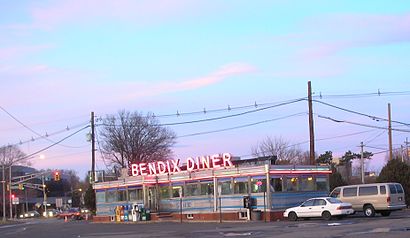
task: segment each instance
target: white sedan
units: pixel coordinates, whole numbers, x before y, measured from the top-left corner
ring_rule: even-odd
[[[314,198],[307,200],[298,206],[286,209],[282,215],[292,221],[296,221],[299,217],[302,218],[321,217],[326,220],[330,220],[334,216],[341,217],[349,215],[354,213],[354,210],[352,208],[352,204],[348,203],[344,203],[336,198],[328,197],[317,197],[319,198]]]

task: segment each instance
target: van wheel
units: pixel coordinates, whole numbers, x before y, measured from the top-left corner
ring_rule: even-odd
[[[322,218],[325,220],[330,220],[331,218],[332,217],[330,212],[326,211],[325,210],[322,214]]]
[[[298,218],[296,213],[294,212],[290,212],[288,215],[288,219],[291,221],[296,221]]]
[[[375,215],[375,211],[372,205],[368,205],[364,206],[364,215],[367,217],[374,217]]]
[[[387,217],[385,216],[389,216],[391,212],[389,211],[383,211],[382,210],[381,215]]]

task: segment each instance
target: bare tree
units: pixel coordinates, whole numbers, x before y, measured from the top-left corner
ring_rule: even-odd
[[[0,165],[7,167],[14,165],[21,164],[27,164],[28,162],[25,153],[22,152],[17,146],[13,145],[7,145],[9,146],[4,146],[0,147]]]
[[[147,162],[168,159],[172,154],[171,148],[175,143],[176,136],[174,132],[165,127],[161,126],[153,114],[148,114],[145,116],[137,112],[132,112],[120,111],[117,116],[109,115],[103,120],[103,125],[100,131],[102,148],[102,151],[107,157],[111,163],[111,166],[118,166],[122,168],[126,168],[133,163]]]
[[[262,142],[258,142],[257,146],[252,147],[252,154],[257,157],[274,156],[278,157],[274,164],[306,164],[306,154],[302,150],[297,147],[292,145],[281,137],[276,137],[272,138],[268,136]]]

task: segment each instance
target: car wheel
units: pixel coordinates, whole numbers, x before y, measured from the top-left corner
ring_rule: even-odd
[[[383,216],[389,216],[391,212],[389,211],[382,211],[381,214]]]
[[[375,215],[375,211],[372,205],[366,205],[364,208],[364,215],[367,217],[374,217]]]
[[[288,219],[291,221],[296,221],[298,218],[297,214],[294,212],[290,212],[288,215]]]
[[[322,218],[325,220],[330,220],[331,218],[332,217],[330,212],[326,211],[325,210],[322,214]]]

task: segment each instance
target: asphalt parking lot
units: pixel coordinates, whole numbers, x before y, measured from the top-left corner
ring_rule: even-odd
[[[51,236],[60,237],[119,237],[123,238],[134,237],[193,237],[197,238],[224,237],[308,237],[316,238],[325,237],[359,237],[364,238],[369,237],[373,238],[378,237],[410,237],[410,210],[392,213],[390,217],[377,216],[373,218],[365,218],[359,213],[353,216],[340,220],[325,221],[320,219],[300,220],[293,222],[287,221],[265,222],[261,221],[241,222],[225,222],[221,223],[209,222],[204,223],[194,222],[187,223],[171,222],[143,222],[135,224],[95,223],[84,221],[74,221],[64,222],[64,220],[50,219],[34,219],[26,220],[21,223],[0,225],[0,231],[1,237],[47,237]]]

